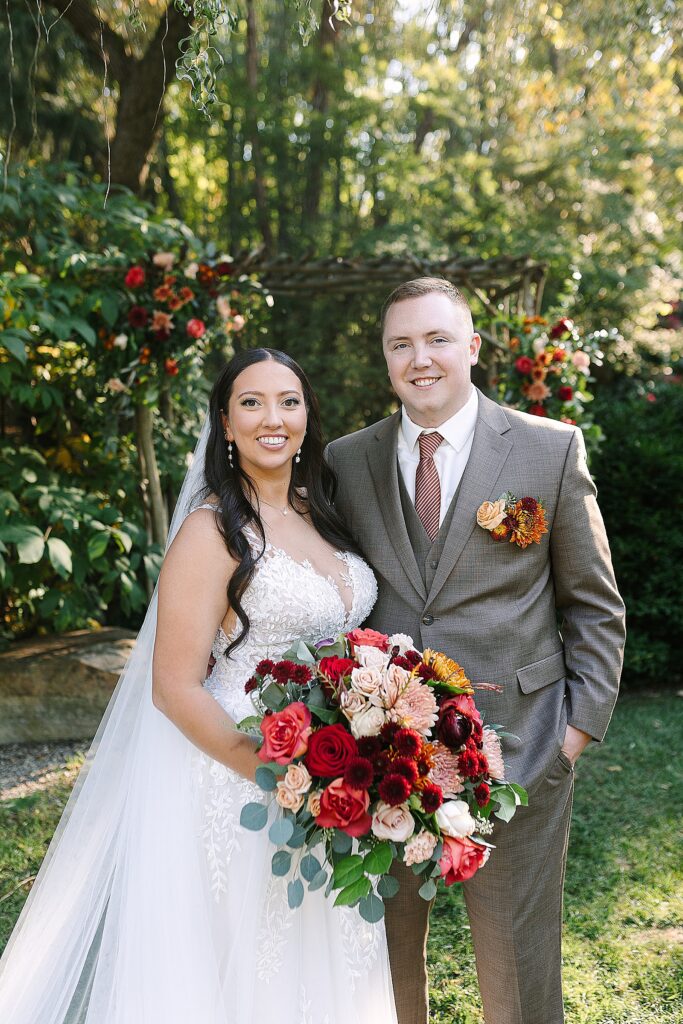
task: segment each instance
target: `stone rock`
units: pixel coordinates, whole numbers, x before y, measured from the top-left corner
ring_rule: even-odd
[[[55,742],[71,740],[90,740],[94,735],[127,659],[134,647],[135,634],[124,629],[105,628],[100,630],[83,630],[57,636],[37,638],[13,645],[9,650],[0,654],[0,745],[29,742]]]

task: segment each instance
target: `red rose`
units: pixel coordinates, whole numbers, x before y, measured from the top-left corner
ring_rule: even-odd
[[[126,274],[124,281],[126,286],[130,288],[136,288],[144,284],[146,275],[143,266],[135,265],[130,267]]]
[[[178,374],[179,371],[177,361],[171,358],[167,358],[165,361],[164,366],[165,373],[170,376],[174,376]]]
[[[470,879],[476,872],[488,859],[489,849],[466,838],[454,838],[443,834],[443,851],[439,863],[441,876],[446,886]]]
[[[515,360],[515,369],[522,374],[530,374],[534,367],[534,362],[529,356],[521,356]]]
[[[353,649],[359,646],[374,647],[386,653],[388,650],[388,643],[389,639],[388,635],[380,633],[371,629],[356,629],[347,634],[347,638]]]
[[[148,311],[144,307],[138,306],[132,306],[128,313],[128,320],[130,325],[135,328],[141,328],[145,326],[149,317]]]
[[[193,318],[188,321],[186,327],[187,334],[194,339],[199,339],[206,333],[206,327],[204,323],[201,319]]]
[[[555,339],[562,337],[563,335],[572,331],[574,326],[573,321],[567,318],[562,318],[550,329],[550,338]]]
[[[353,659],[334,657],[323,657],[318,664],[318,669],[320,673],[329,679],[338,683],[343,677],[350,676],[352,671],[356,667],[356,663]]]
[[[541,404],[535,404],[530,406],[528,410],[530,414],[542,417],[547,417],[548,414],[546,410]]]
[[[296,757],[300,756],[306,752],[308,741],[312,731],[310,710],[301,702],[294,702],[281,711],[272,714],[261,722],[261,731],[265,740],[258,753],[263,762],[274,761],[279,764],[288,764]]]
[[[323,828],[338,828],[355,838],[370,832],[372,819],[367,810],[369,803],[369,795],[367,791],[353,788],[347,785],[342,778],[337,778],[324,789],[320,797],[320,813],[316,818],[316,825]]]
[[[573,396],[573,390],[570,386],[566,385],[562,386],[558,389],[558,398],[562,401],[570,401]]]
[[[233,264],[228,262],[223,261],[218,263],[215,267],[215,271],[219,276],[224,277],[231,276],[234,271]]]
[[[340,722],[329,726],[324,726],[311,735],[308,744],[308,749],[305,759],[306,766],[311,774],[324,777],[334,777],[343,775],[346,767],[351,758],[358,756],[358,747],[355,739]]]

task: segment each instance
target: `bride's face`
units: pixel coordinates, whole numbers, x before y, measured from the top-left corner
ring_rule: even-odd
[[[307,415],[301,382],[289,368],[274,360],[266,360],[248,366],[235,380],[229,400],[227,417],[223,415],[224,426],[228,438],[238,450],[241,466],[247,473],[276,471],[291,463],[305,436]]]

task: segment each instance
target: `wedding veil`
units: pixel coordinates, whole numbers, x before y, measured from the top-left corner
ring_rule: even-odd
[[[152,658],[157,618],[156,587],[134,649],[123,671],[24,908],[0,963],[0,1020],[5,1024],[183,1024],[193,1021],[211,1024],[226,1020],[215,964],[209,949],[199,853],[189,780],[195,748],[153,705],[151,697]],[[210,422],[207,415],[174,512],[167,542],[167,549],[188,514],[206,499],[205,458]],[[144,992],[154,992],[154,1007],[144,1007]]]

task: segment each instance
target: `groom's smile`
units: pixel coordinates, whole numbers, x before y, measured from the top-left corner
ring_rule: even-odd
[[[438,427],[462,408],[468,399],[471,391],[470,371],[478,358],[480,338],[474,331],[469,310],[456,304],[446,294],[435,292],[398,301],[388,309],[384,323],[383,347],[392,386],[413,422],[426,427]]]

